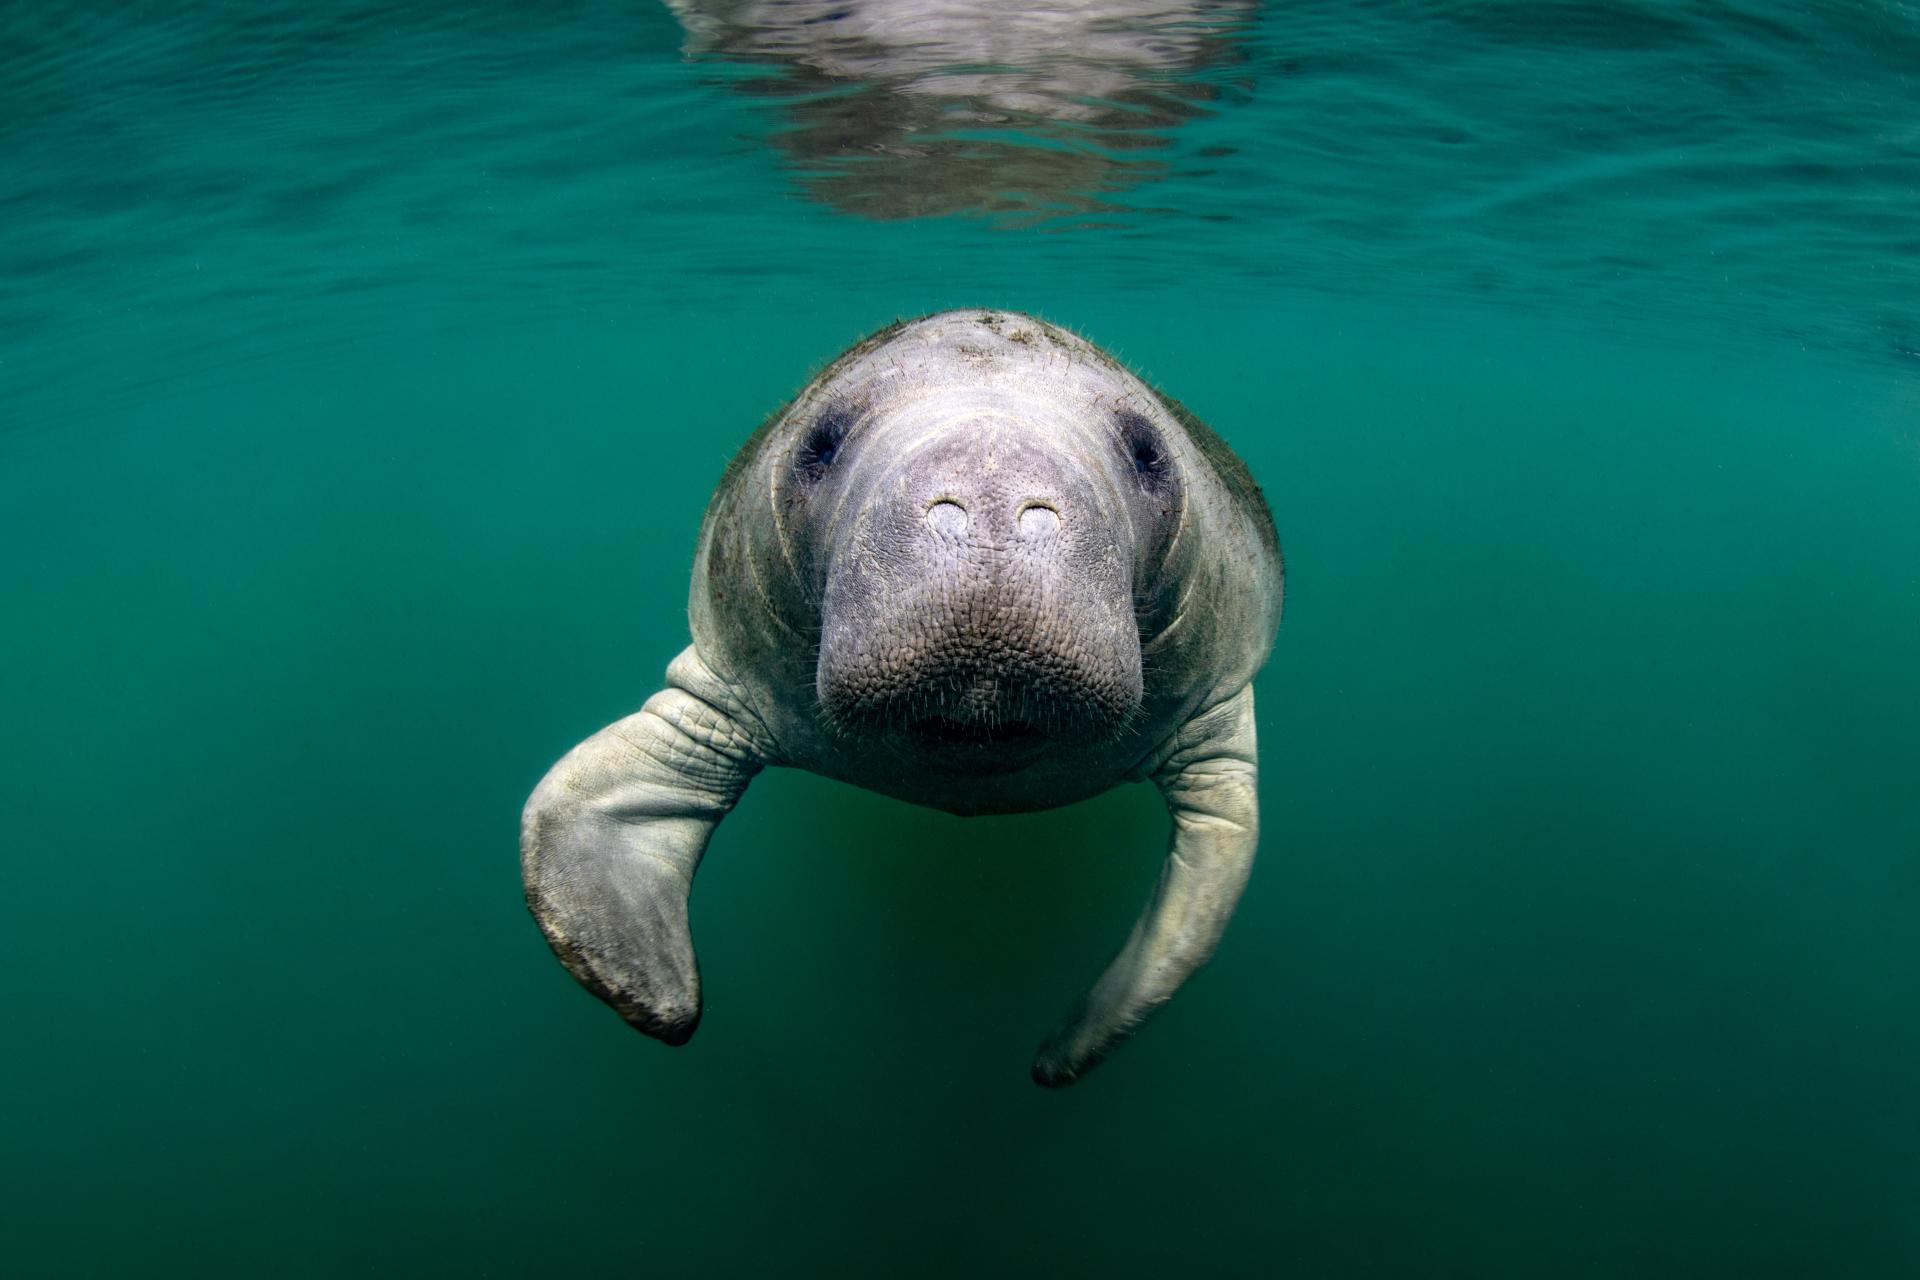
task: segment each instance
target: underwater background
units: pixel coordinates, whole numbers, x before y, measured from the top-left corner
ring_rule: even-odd
[[[10,1031],[0,1065],[0,1249],[9,1275],[702,1274],[1901,1277],[1920,1272],[1920,7],[1906,3],[999,4],[684,2],[515,6],[13,4],[0,9],[0,732],[0,980]],[[1288,558],[1287,618],[1259,688],[1264,848],[1216,961],[1110,1063],[1062,1094],[1028,1082],[1031,1049],[1122,940],[1159,866],[1167,820],[1150,787],[1031,817],[958,820],[785,770],[762,775],[714,839],[692,902],[709,1005],[697,1039],[673,1051],[631,1032],[556,963],[521,903],[518,808],[564,749],[644,701],[686,640],[686,576],[703,504],[735,446],[828,357],[893,318],[959,305],[1028,309],[1103,343],[1212,422],[1264,483]]]

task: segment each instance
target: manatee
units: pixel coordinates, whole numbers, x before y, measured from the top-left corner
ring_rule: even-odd
[[[886,327],[845,352],[750,437],[726,469],[702,521],[690,589],[691,644],[668,666],[664,689],[563,756],[534,790],[523,813],[522,859],[528,905],[571,974],[638,1030],[674,1046],[694,1035],[703,1001],[687,911],[693,878],[714,830],[763,767],[793,766],[961,816],[1067,806],[1124,782],[1152,780],[1171,812],[1171,839],[1158,884],[1120,952],[1038,1050],[1032,1076],[1046,1087],[1073,1083],[1130,1034],[1212,955],[1246,883],[1258,840],[1253,678],[1269,654],[1280,618],[1284,572],[1271,514],[1247,467],[1201,420],[1083,337],[1022,313],[966,309]]]

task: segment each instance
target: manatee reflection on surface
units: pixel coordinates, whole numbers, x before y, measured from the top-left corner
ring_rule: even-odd
[[[1163,176],[1169,130],[1208,111],[1233,83],[1222,75],[1241,59],[1239,43],[1255,13],[1252,0],[1093,0],[1059,5],[1020,0],[667,0],[687,32],[688,57],[763,66],[768,73],[733,82],[744,92],[781,99],[785,120],[771,138],[788,157],[806,194],[845,212],[882,220],[974,212],[1016,222],[1113,208],[1114,196]]]

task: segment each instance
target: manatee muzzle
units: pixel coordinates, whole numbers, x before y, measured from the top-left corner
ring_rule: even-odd
[[[959,756],[988,756],[1004,761],[1061,739],[1116,733],[1138,706],[1142,685],[1139,633],[1132,600],[1130,535],[1095,465],[1015,425],[989,420],[941,433],[895,461],[866,487],[856,513],[835,539],[823,593],[817,692],[829,723],[842,732],[896,732],[912,747]]]

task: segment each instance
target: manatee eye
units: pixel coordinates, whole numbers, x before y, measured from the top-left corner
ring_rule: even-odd
[[[1161,435],[1145,417],[1129,411],[1122,411],[1116,418],[1123,446],[1131,461],[1135,472],[1144,482],[1157,483],[1166,477],[1171,466]]]
[[[807,432],[797,449],[795,466],[810,479],[818,479],[831,467],[839,452],[851,425],[849,415],[843,410],[831,408],[822,412]]]

